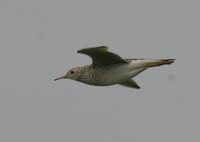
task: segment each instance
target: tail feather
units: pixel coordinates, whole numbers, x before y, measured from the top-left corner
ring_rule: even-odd
[[[173,63],[174,63],[175,59],[162,59],[158,60],[150,60],[144,63],[146,65],[144,66],[150,67],[159,66],[168,64],[169,65]]]
[[[165,64],[170,64],[174,63],[175,59],[163,59],[159,61],[162,63]]]

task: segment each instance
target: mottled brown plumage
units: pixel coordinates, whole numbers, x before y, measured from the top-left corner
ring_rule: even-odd
[[[65,79],[70,79],[74,80],[88,84],[98,86],[107,86],[111,85],[118,84],[128,87],[135,88],[140,88],[132,78],[148,68],[168,64],[174,63],[174,59],[123,59],[118,55],[114,53],[108,51],[108,47],[104,46],[99,46],[101,47],[86,48],[79,50],[78,53],[86,54],[92,58],[92,64],[81,67],[78,67],[74,68],[67,72],[67,74],[63,76],[56,79],[54,80]]]

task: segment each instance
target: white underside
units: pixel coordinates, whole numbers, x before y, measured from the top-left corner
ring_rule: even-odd
[[[136,61],[134,60],[129,63],[130,64],[122,65],[112,68],[106,75],[106,78],[104,84],[105,85],[111,85],[119,83],[130,79],[134,77],[146,69],[148,69],[141,64],[144,64],[140,61]]]

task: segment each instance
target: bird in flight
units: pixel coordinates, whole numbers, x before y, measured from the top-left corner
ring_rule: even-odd
[[[108,47],[104,46],[100,46],[98,47],[86,48],[76,51],[79,53],[85,54],[91,57],[92,59],[92,64],[79,67],[73,68],[67,72],[64,76],[57,78],[54,80],[66,79],[70,79],[91,85],[100,86],[108,86],[118,84],[128,87],[139,89],[140,88],[138,84],[132,79],[134,77],[145,70],[149,68],[158,66],[170,64],[174,63],[174,59],[123,59],[118,55],[114,53],[108,51]]]

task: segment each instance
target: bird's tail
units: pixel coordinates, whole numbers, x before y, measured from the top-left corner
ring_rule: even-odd
[[[159,59],[155,60],[157,59],[154,59],[150,60],[146,60],[143,62],[146,67],[153,67],[158,66],[165,65],[169,64],[167,65],[174,63],[175,59]]]

